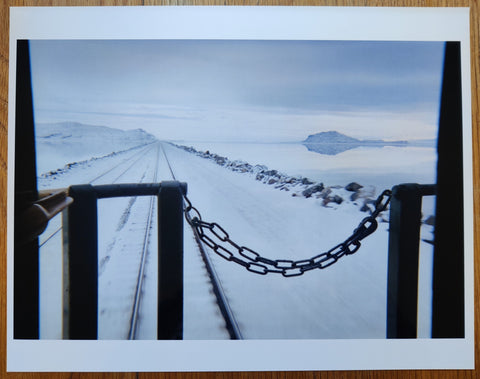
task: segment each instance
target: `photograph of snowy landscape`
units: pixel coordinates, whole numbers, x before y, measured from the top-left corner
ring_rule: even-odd
[[[309,259],[345,242],[363,219],[375,211],[375,200],[382,192],[402,183],[436,184],[437,174],[437,140],[445,42],[276,40],[30,40],[30,49],[38,190],[65,188],[77,184],[148,183],[175,180],[188,183],[188,198],[205,221],[217,223],[244,252],[285,263]],[[185,221],[184,248],[183,339],[197,340],[240,339],[386,339],[389,209],[379,212],[377,231],[363,240],[356,254],[344,256],[325,269],[312,269],[290,279],[275,271],[262,276],[220,256],[196,239],[193,230]],[[98,339],[156,339],[157,317],[157,255],[155,197],[129,197],[98,200]],[[55,217],[40,238],[40,339],[62,339],[62,271],[62,216]],[[419,268],[418,337],[431,337],[431,289],[435,196],[423,198]],[[136,328],[132,331],[132,303],[140,295]],[[143,280],[138,289],[139,266]]]

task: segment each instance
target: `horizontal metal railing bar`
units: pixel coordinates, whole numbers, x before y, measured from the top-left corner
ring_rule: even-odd
[[[407,183],[397,185],[392,188],[393,196],[402,196],[402,194],[408,194],[422,197],[425,196],[431,196],[436,195],[436,184],[427,184]]]
[[[436,195],[436,185],[434,184],[429,184],[427,185],[419,185],[419,189],[420,195],[425,196],[431,196]]]
[[[140,196],[154,196],[158,195],[159,191],[162,186],[162,182],[157,183],[132,183],[116,184],[100,185],[92,186],[97,199],[117,197]],[[187,186],[186,183],[180,183],[180,187],[183,193],[186,193]]]

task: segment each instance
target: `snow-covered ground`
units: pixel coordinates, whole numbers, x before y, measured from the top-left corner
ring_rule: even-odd
[[[361,252],[354,256],[348,257],[326,270],[310,272],[301,277],[288,279],[272,274],[265,276],[254,275],[239,266],[213,255],[211,256],[244,338],[385,338],[385,319],[387,239],[386,224],[383,224],[376,238],[367,241]],[[163,144],[178,179],[188,181],[190,199],[200,212],[205,220],[219,223],[236,243],[250,248],[271,259],[298,259],[309,258],[327,250],[348,237],[363,216],[355,206],[346,206],[335,210],[323,207],[313,199],[297,198],[240,174],[226,170],[215,164],[194,156],[186,156],[182,150]]]
[[[172,179],[163,155],[158,149],[163,149],[177,180],[188,182],[188,196],[205,220],[219,223],[237,244],[246,246],[271,259],[304,259],[320,254],[346,239],[365,215],[353,202],[347,201],[336,207],[325,207],[320,199],[299,197],[260,182],[251,176],[232,171],[167,143],[155,143],[136,148],[124,146],[125,151],[66,167],[63,171],[54,171],[57,167],[49,167],[45,170],[56,172],[39,177],[39,188],[61,188],[75,183],[150,182],[157,175],[157,181]],[[305,338],[386,338],[386,303],[388,223],[382,221],[376,233],[363,241],[361,249],[355,255],[344,257],[327,269],[310,271],[299,277],[285,278],[278,274],[256,275],[209,252],[228,301],[244,338],[290,339]],[[148,198],[99,200],[99,334],[100,338],[125,339],[128,331],[133,286],[138,257],[148,211]],[[184,241],[185,247],[184,338],[203,339],[228,338],[191,230],[186,225]],[[41,338],[61,338],[62,295],[61,290],[61,231],[41,247]],[[140,314],[140,326],[137,338],[156,338],[156,242],[154,237],[148,249],[146,272]],[[429,286],[431,266],[431,246],[422,242],[419,305],[419,335],[429,337]],[[41,243],[61,225],[58,216],[41,238]],[[149,233],[155,235],[156,221],[155,217]],[[426,225],[423,232],[431,240],[431,232]]]

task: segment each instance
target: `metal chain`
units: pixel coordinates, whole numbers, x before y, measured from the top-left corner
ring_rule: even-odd
[[[228,233],[217,223],[203,221],[199,211],[192,204],[188,198],[184,196],[186,204],[184,211],[186,220],[195,231],[202,242],[224,259],[237,263],[253,273],[264,275],[268,273],[279,273],[286,277],[301,276],[304,272],[316,269],[323,269],[332,265],[345,255],[351,255],[358,251],[361,245],[361,241],[375,231],[378,225],[376,219],[381,212],[385,210],[391,199],[392,194],[391,190],[386,190],[375,200],[375,209],[370,216],[364,218],[353,232],[346,240],[327,251],[307,259],[297,260],[291,260],[279,259],[273,260],[263,257],[252,249],[237,244],[231,240]]]

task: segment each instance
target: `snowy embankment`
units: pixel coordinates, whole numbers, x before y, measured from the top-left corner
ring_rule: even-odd
[[[246,162],[239,160],[230,160],[227,158],[208,151],[203,152],[187,146],[175,145],[177,147],[206,159],[212,160],[217,164],[235,172],[249,174],[262,183],[267,184],[278,190],[290,192],[293,197],[299,196],[307,198],[321,199],[322,205],[335,208],[345,201],[354,203],[354,205],[360,205],[361,211],[373,211],[375,189],[372,187],[365,188],[360,184],[353,182],[344,187],[340,186],[330,186],[326,187],[323,183],[316,183],[305,177],[293,177],[280,172],[275,169],[270,169],[264,165],[252,165]]]
[[[192,147],[174,144],[171,145],[201,157],[212,161],[221,166],[234,172],[247,174],[253,177],[258,181],[281,191],[290,192],[292,197],[302,197],[320,200],[322,206],[336,209],[342,204],[352,204],[358,207],[361,212],[373,213],[376,198],[379,194],[377,189],[372,184],[364,185],[354,182],[352,182],[344,186],[338,185],[325,186],[323,182],[316,182],[301,176],[291,176],[283,173],[275,169],[271,169],[264,165],[252,165],[247,162],[240,160],[231,160],[226,157],[208,151],[200,151]],[[434,216],[428,213],[424,216],[422,221],[427,224],[433,225]],[[388,221],[388,216],[386,213],[381,215],[383,221]]]

